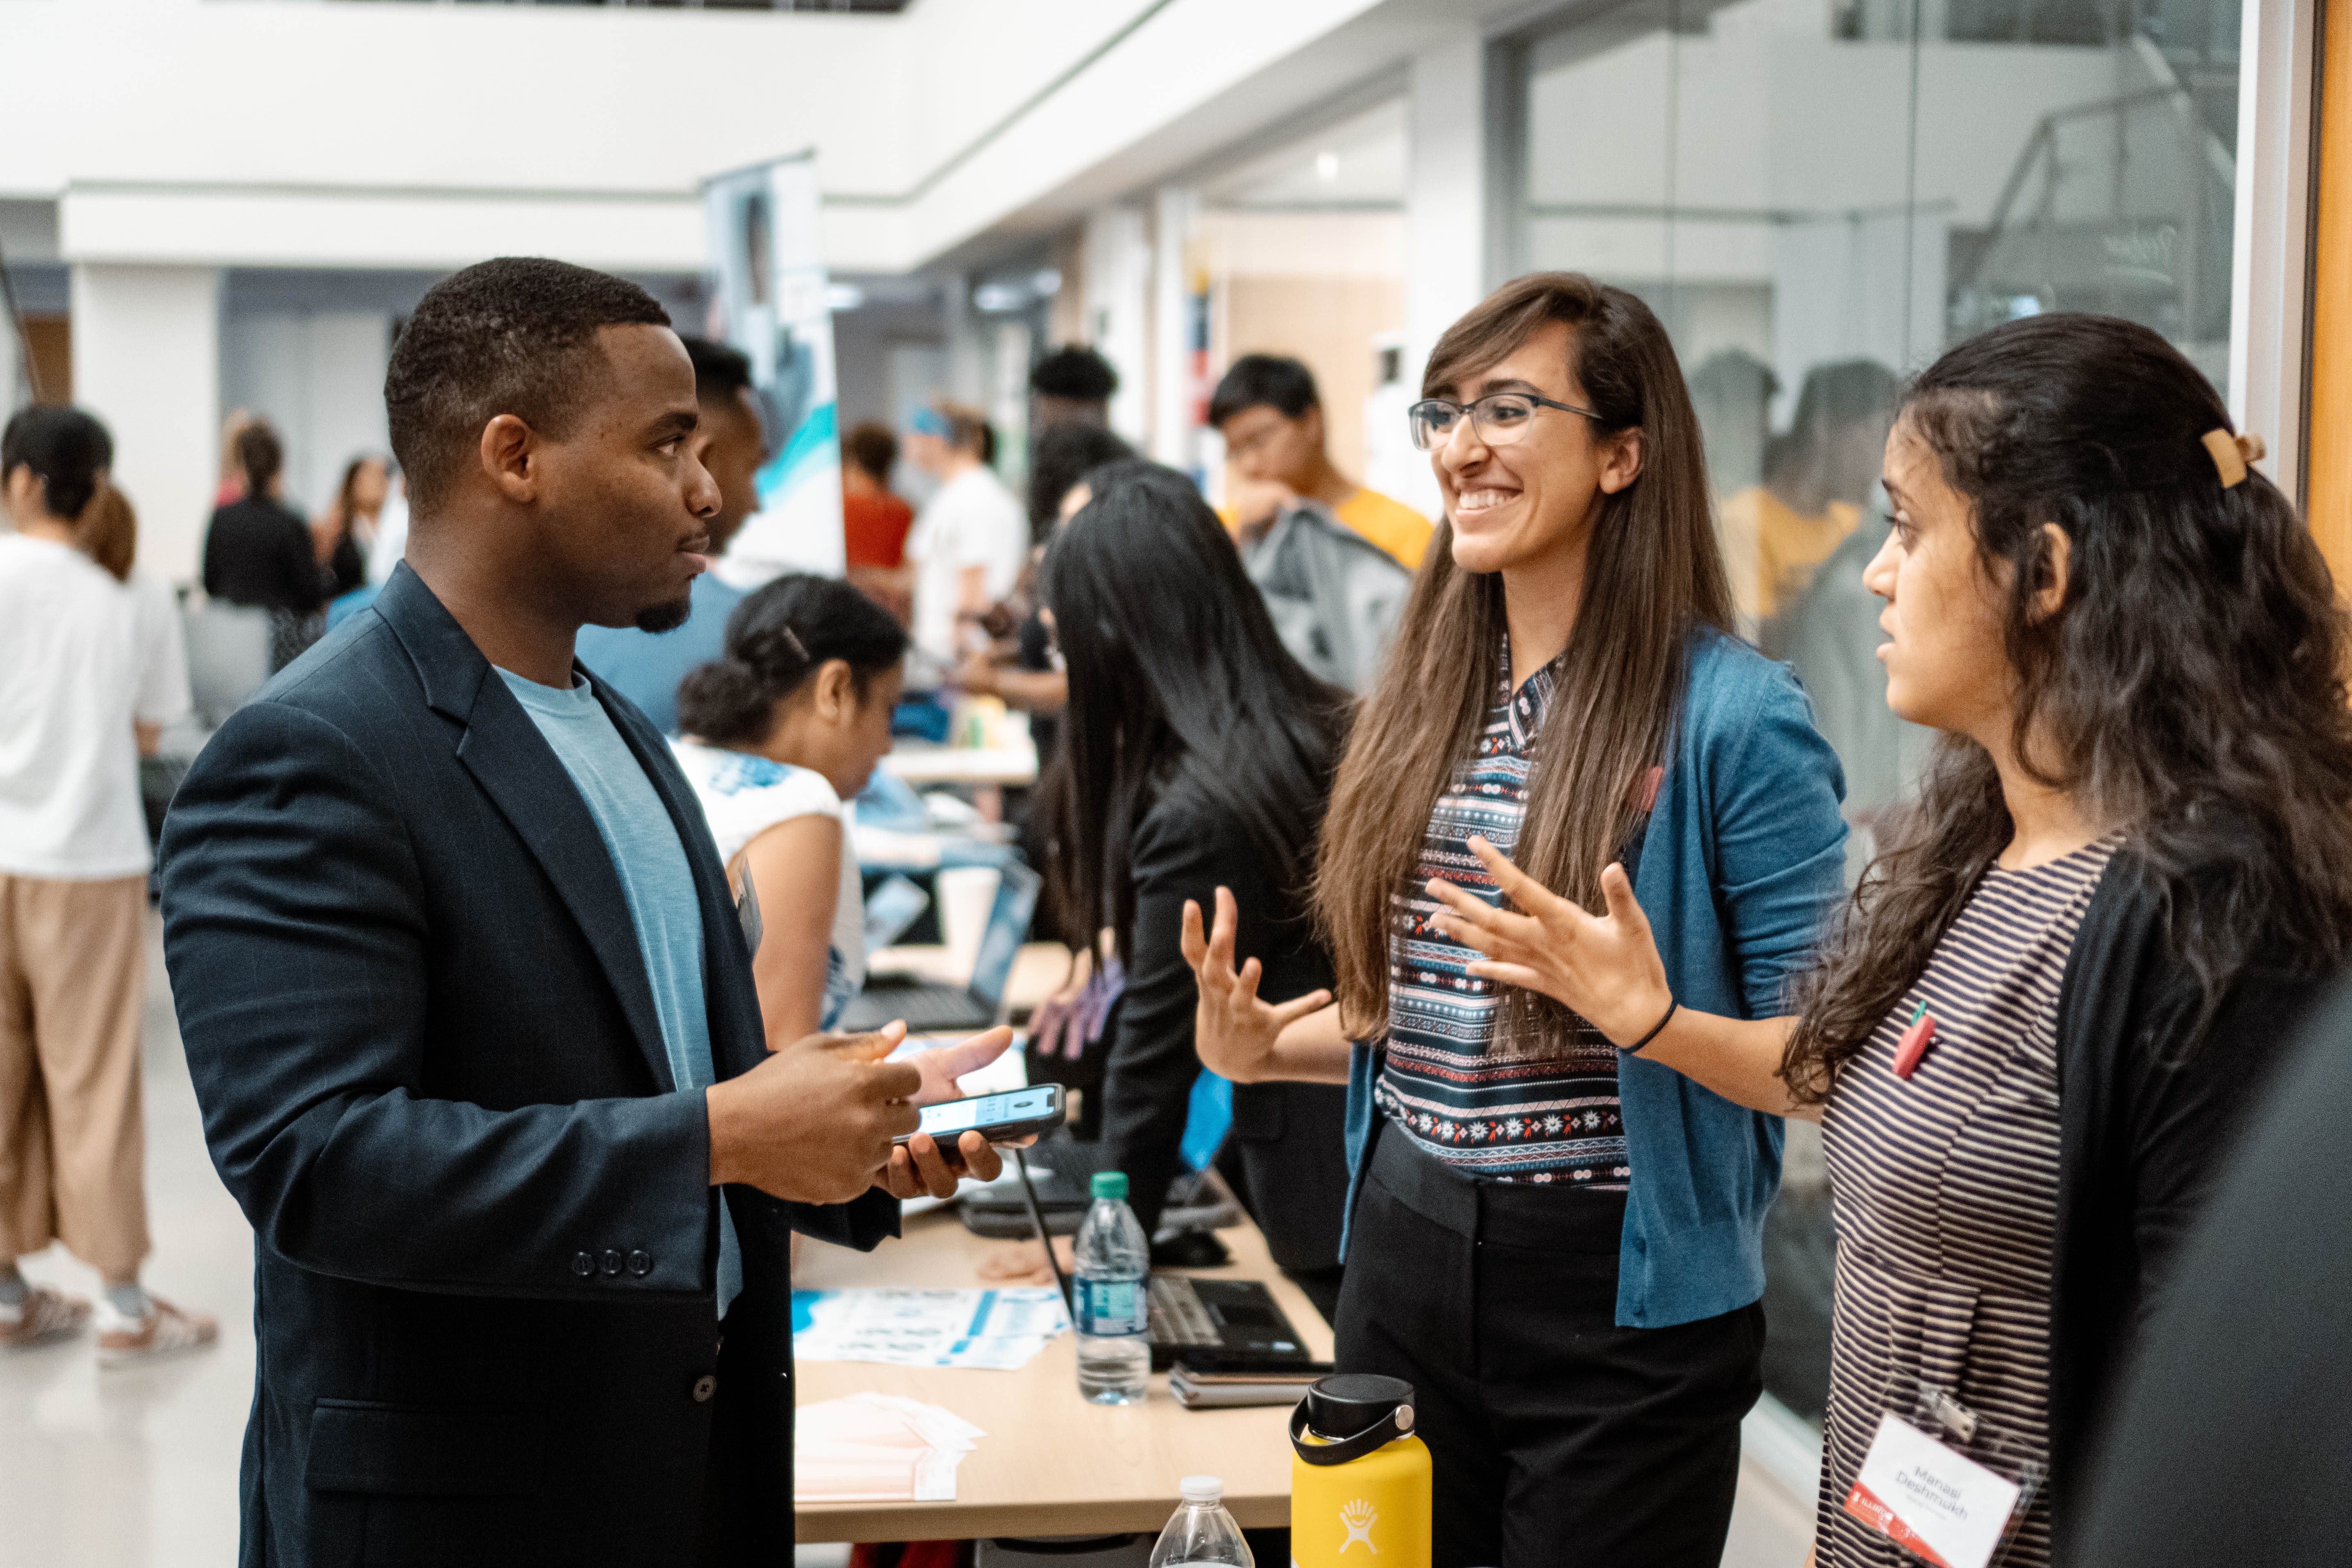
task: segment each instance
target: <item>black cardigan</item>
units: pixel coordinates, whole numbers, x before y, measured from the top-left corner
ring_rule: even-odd
[[[1197,982],[1181,950],[1181,910],[1186,899],[1199,901],[1205,920],[1213,918],[1215,888],[1227,886],[1239,904],[1234,963],[1255,956],[1264,968],[1258,994],[1268,1002],[1283,1002],[1332,984],[1332,970],[1297,889],[1286,887],[1235,820],[1180,784],[1164,790],[1136,827],[1130,855],[1135,910],[1125,989],[1112,1024],[1103,1085],[1105,1144],[1113,1165],[1129,1175],[1131,1205],[1149,1233],[1155,1226],[1178,1161],[1192,1084],[1202,1069],[1194,1046]],[[1343,1087],[1270,1083],[1235,1087],[1234,1128],[1249,1203],[1278,1266],[1296,1271],[1336,1266],[1347,1185]]]
[[[2055,1516],[2071,1506],[2089,1469],[2098,1423],[2168,1284],[2173,1257],[2230,1160],[2239,1135],[2304,1015],[2326,981],[2259,961],[2231,986],[2204,1037],[2184,1055],[2182,1046],[2199,1014],[2200,984],[2168,948],[2167,914],[2186,877],[2164,880],[2126,848],[2110,861],[2078,930],[2063,978],[2058,1019],[2060,1135],[2059,1203],[2052,1309],[2051,1492]]]

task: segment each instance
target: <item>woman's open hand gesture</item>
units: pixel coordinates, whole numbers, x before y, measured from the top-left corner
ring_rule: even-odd
[[[1218,887],[1213,928],[1203,937],[1202,912],[1197,901],[1186,900],[1181,940],[1185,959],[1195,972],[1199,994],[1194,1043],[1202,1064],[1214,1073],[1240,1084],[1262,1079],[1284,1027],[1329,1005],[1331,994],[1322,989],[1278,1005],[1266,1003],[1256,994],[1263,969],[1255,956],[1235,970],[1234,960],[1238,915],[1236,903],[1228,889]]]
[[[1539,992],[1567,1005],[1622,1047],[1641,1040],[1658,1024],[1673,1001],[1662,958],[1622,866],[1612,863],[1601,874],[1606,914],[1596,917],[1524,874],[1482,837],[1468,841],[1501,891],[1521,913],[1492,907],[1451,884],[1432,879],[1426,889],[1445,909],[1434,921],[1440,932],[1488,956],[1467,966],[1471,974]]]

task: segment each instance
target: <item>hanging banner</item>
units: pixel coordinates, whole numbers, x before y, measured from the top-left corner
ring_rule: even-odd
[[[813,153],[718,176],[705,186],[711,268],[709,335],[732,344],[750,358],[770,455],[756,477],[761,509],[745,523],[716,570],[721,580],[748,590],[788,571],[844,574],[845,565],[835,349],[822,253],[820,199]]]

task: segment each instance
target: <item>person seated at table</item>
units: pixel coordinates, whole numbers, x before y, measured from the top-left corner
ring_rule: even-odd
[[[1324,991],[1332,967],[1307,919],[1305,889],[1347,719],[1348,695],[1316,679],[1286,652],[1223,527],[1187,477],[1157,465],[1134,463],[1102,471],[1092,499],[1062,530],[1045,560],[1039,586],[1069,674],[1061,742],[1068,790],[1062,853],[1051,862],[1065,910],[1087,930],[1109,928],[1127,975],[1101,1088],[1108,1166],[1129,1174],[1130,1204],[1150,1234],[1176,1171],[1199,1064],[1194,1049],[1195,983],[1180,944],[1184,905],[1234,889],[1244,910],[1236,948],[1276,1003]],[[1328,1314],[1336,1301],[1345,1190],[1344,1091],[1336,1086],[1270,1084],[1234,1090],[1234,1125],[1243,1193],[1276,1260]]]
[[[908,637],[887,611],[844,581],[792,574],[749,595],[728,618],[722,658],[691,670],[678,689],[679,737],[671,745],[703,808],[719,853],[739,886],[747,879],[759,906],[763,934],[752,964],[766,1034],[772,1048],[830,1027],[863,985],[866,962],[860,868],[848,836],[848,808],[891,745],[890,717],[898,697]]]

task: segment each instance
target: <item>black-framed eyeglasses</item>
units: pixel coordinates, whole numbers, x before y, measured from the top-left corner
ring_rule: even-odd
[[[1602,417],[1593,411],[1527,393],[1496,393],[1463,404],[1434,398],[1416,402],[1407,410],[1413,446],[1423,452],[1446,442],[1464,416],[1469,416],[1478,436],[1490,447],[1504,447],[1520,442],[1533,425],[1537,409],[1545,408],[1566,412],[1598,421]]]

